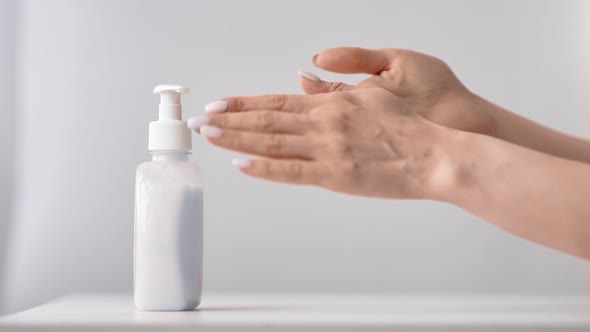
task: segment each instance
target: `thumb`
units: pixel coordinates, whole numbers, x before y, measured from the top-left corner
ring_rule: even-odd
[[[298,70],[297,73],[300,77],[300,83],[305,93],[310,94],[326,93],[330,92],[341,91],[353,88],[353,86],[340,82],[334,82],[324,81],[315,75],[306,71]]]
[[[368,49],[352,47],[340,47],[325,50],[315,55],[312,60],[315,66],[328,71],[340,73],[356,73],[377,74],[388,69],[392,58],[397,53],[397,49]]]

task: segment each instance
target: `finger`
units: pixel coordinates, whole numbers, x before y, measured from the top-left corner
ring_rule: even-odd
[[[325,50],[314,56],[312,61],[316,66],[325,70],[340,73],[355,73],[378,74],[383,71],[388,69],[392,59],[399,51],[395,49],[368,49],[352,47],[339,47]]]
[[[309,122],[308,117],[304,114],[298,114],[269,111],[249,111],[251,112],[227,113],[211,113],[192,118],[188,120],[188,127],[194,130],[198,130],[202,125],[211,125],[223,129],[230,129],[255,132],[301,134],[305,133],[309,126]]]
[[[340,82],[334,82],[324,81],[315,75],[305,71],[299,70],[298,74],[300,77],[300,83],[304,91],[308,94],[326,93],[331,92],[347,90],[353,88],[353,86]]]
[[[231,97],[209,103],[205,107],[205,112],[208,113],[235,112],[239,112],[257,110],[264,110],[281,111],[295,113],[302,113],[312,108],[315,104],[309,96],[301,95],[294,95],[277,94],[273,95],[252,96],[242,97]]]
[[[216,127],[206,125],[201,127],[200,131],[202,135],[206,136],[209,142],[220,147],[244,153],[277,158],[308,159],[312,158],[313,145],[311,143],[310,139],[304,136],[273,133],[258,133],[227,129],[223,129]]]
[[[318,163],[308,161],[286,160],[260,159],[251,160],[241,159],[234,159],[233,163],[241,172],[250,176],[271,181],[293,184],[308,185],[320,185],[323,180],[326,176],[325,168],[320,166]]]

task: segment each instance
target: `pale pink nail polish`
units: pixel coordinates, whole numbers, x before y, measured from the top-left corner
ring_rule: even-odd
[[[205,105],[204,109],[206,113],[216,113],[223,112],[227,111],[227,110],[229,106],[228,102],[224,100],[218,100],[209,103]]]
[[[200,115],[202,116],[198,116],[190,118],[187,122],[187,127],[192,130],[198,130],[201,126],[206,125],[210,123],[210,118],[206,115]]]
[[[208,125],[205,125],[201,126],[199,131],[202,135],[207,137],[216,138],[221,136],[223,132],[220,128]]]
[[[247,168],[251,166],[252,162],[250,159],[242,158],[235,158],[232,160],[232,164],[237,168],[242,169]]]

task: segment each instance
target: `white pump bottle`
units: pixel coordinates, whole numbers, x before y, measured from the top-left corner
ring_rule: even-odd
[[[202,282],[203,230],[203,193],[200,169],[188,159],[191,149],[191,134],[182,118],[181,94],[188,93],[188,89],[178,85],[161,85],[154,88],[154,93],[161,95],[159,110],[159,120],[151,122],[149,126],[149,152],[153,159],[138,166],[136,174],[135,204],[134,267],[134,300],[136,307],[142,310],[158,310],[167,311],[190,310],[196,308],[200,302]]]

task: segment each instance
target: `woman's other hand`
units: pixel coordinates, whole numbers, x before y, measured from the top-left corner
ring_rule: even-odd
[[[239,159],[234,162],[243,173],[259,178],[286,183],[315,185],[339,192],[357,195],[388,198],[427,198],[431,190],[431,175],[441,166],[440,159],[444,137],[450,129],[432,123],[410,109],[404,101],[389,91],[379,87],[355,89],[327,94],[301,95],[272,95],[248,97],[233,97],[211,103],[205,108],[209,111],[206,115],[189,120],[189,126],[200,131],[212,144],[239,152],[257,155],[267,158],[251,160]]]
[[[452,128],[489,135],[494,135],[496,126],[494,118],[489,112],[492,107],[485,101],[471,92],[460,82],[446,63],[439,59],[428,55],[409,50],[395,49],[368,49],[348,47],[339,47],[322,51],[313,57],[313,64],[324,70],[338,73],[353,74],[363,73],[373,75],[353,86],[339,82],[331,82],[323,81],[316,76],[306,72],[300,72],[302,89],[309,94],[313,94],[372,87],[380,87],[390,92],[405,102],[408,109],[417,113],[429,120],[438,124]]]

